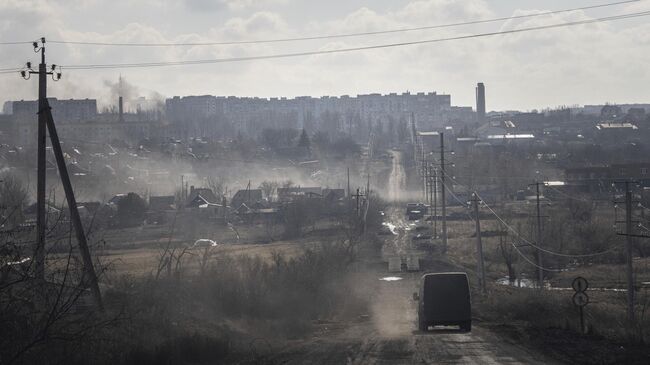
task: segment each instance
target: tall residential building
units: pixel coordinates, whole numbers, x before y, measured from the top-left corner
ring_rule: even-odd
[[[479,124],[485,122],[486,112],[485,87],[483,83],[478,83],[476,90],[476,102],[477,120]]]

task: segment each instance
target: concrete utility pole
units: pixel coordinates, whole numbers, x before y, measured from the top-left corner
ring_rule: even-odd
[[[370,200],[370,174],[368,174],[367,177],[367,184],[365,194],[365,204],[363,216],[363,233],[365,234],[367,230],[367,215],[369,210]]]
[[[630,325],[633,325],[635,320],[634,305],[634,280],[633,276],[632,253],[633,242],[632,231],[632,193],[629,186],[630,182],[626,181],[625,184],[626,193],[625,197],[626,209],[626,268],[627,290],[627,318]]]
[[[360,208],[360,198],[364,196],[361,192],[360,194],[360,190],[358,187],[356,190],[356,194],[353,195],[353,196],[356,200],[356,215],[359,216]]]
[[[31,70],[31,62],[27,62],[27,70],[20,72],[23,78],[28,79],[31,74],[39,74],[38,124],[37,147],[37,211],[36,228],[35,267],[35,274],[38,279],[44,280],[45,276],[45,238],[46,220],[45,216],[46,164],[46,123],[44,111],[46,107],[47,97],[47,76],[50,75],[54,76],[55,65],[52,65],[52,71],[48,72],[46,68],[45,57],[45,38],[43,37],[39,42],[33,42],[34,52],[40,52],[41,58],[38,71]]]
[[[41,52],[41,61],[38,72],[32,70],[29,62],[26,70],[21,71],[21,76],[27,80],[31,74],[39,74],[38,146],[37,163],[37,243],[35,255],[36,267],[36,277],[44,282],[45,260],[45,191],[46,175],[45,156],[47,134],[45,129],[49,130],[53,150],[65,192],[70,213],[71,222],[75,228],[76,236],[84,264],[84,275],[82,279],[83,283],[89,285],[98,309],[103,310],[103,306],[97,278],[91,258],[73,190],[67,170],[64,157],[52,115],[50,106],[46,96],[46,77],[50,74],[55,82],[61,78],[61,73],[56,71],[56,65],[52,65],[50,71],[46,70],[45,55],[45,38],[41,38],[41,46],[37,41],[33,43],[35,52]]]
[[[477,276],[480,290],[484,295],[486,292],[486,283],[482,242],[480,223],[479,208],[479,203],[480,201],[476,192],[474,192],[472,200],[474,211],[476,227],[477,263]]]
[[[544,183],[536,182],[535,184],[531,184],[536,186],[536,207],[537,229],[537,240],[536,244],[538,248],[536,250],[537,271],[538,275],[537,282],[538,280],[538,286],[540,290],[543,289],[544,274],[542,252],[540,248],[542,247],[542,232],[540,204],[540,186]]]
[[[434,227],[434,238],[436,239],[438,238],[437,223],[438,218],[437,215],[437,205],[438,185],[438,181],[437,168],[434,167],[433,172],[434,172],[433,179],[433,211],[434,215],[433,219]]]
[[[633,232],[633,203],[635,203],[630,187],[631,181],[624,181],[625,187],[625,204],[626,208],[625,225],[625,233],[617,233],[617,235],[626,236],[626,270],[627,292],[627,318],[629,326],[635,326],[635,290],[633,268],[633,256],[632,251],[635,238],[650,238],[650,236]],[[623,203],[619,201],[615,201],[615,203]],[[616,221],[617,224],[622,222]]]
[[[446,185],[445,183],[446,179],[445,160],[444,137],[444,133],[440,133],[440,155],[441,173],[440,177],[441,189],[442,221],[442,234],[443,248],[443,252],[447,252],[447,235],[446,212]]]
[[[91,255],[88,246],[85,234],[78,210],[76,201],[70,179],[68,174],[64,156],[61,147],[49,104],[46,99],[45,104],[45,110],[41,112],[45,115],[45,119],[52,143],[52,148],[54,152],[65,193],[70,213],[70,218],[74,227],[77,241],[84,264],[84,277],[90,289],[99,310],[103,310],[103,305],[97,277],[94,268]]]
[[[350,169],[348,166],[347,171],[347,194],[348,200],[349,200],[351,196],[350,187]]]

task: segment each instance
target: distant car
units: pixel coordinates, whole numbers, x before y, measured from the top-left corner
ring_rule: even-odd
[[[207,247],[214,247],[218,245],[215,241],[208,239],[200,239],[196,241],[195,241],[192,247],[196,248]]]
[[[418,306],[418,329],[421,331],[427,331],[430,326],[443,325],[458,325],[462,331],[471,331],[471,300],[468,279],[466,273],[454,272],[449,273],[442,273],[426,274],[421,277],[419,292],[413,294],[415,300],[419,301]]]

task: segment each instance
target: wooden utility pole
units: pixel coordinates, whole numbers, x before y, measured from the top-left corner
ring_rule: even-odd
[[[447,252],[447,239],[446,204],[446,185],[445,183],[446,179],[445,160],[444,137],[444,133],[440,133],[440,155],[441,173],[440,177],[441,189],[442,195],[441,193],[442,217],[442,234],[443,248],[443,252]]]
[[[477,276],[480,290],[484,295],[486,292],[486,282],[482,244],[481,230],[480,226],[479,205],[480,201],[476,192],[473,195],[472,200],[474,211],[476,227],[476,238],[477,260]]]

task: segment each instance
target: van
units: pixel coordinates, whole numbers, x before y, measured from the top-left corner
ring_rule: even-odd
[[[414,299],[418,301],[418,329],[421,331],[427,331],[430,326],[443,325],[458,325],[462,331],[471,331],[471,300],[468,279],[466,273],[454,272],[448,273],[432,273],[423,275],[420,281],[419,293],[414,293]]]

